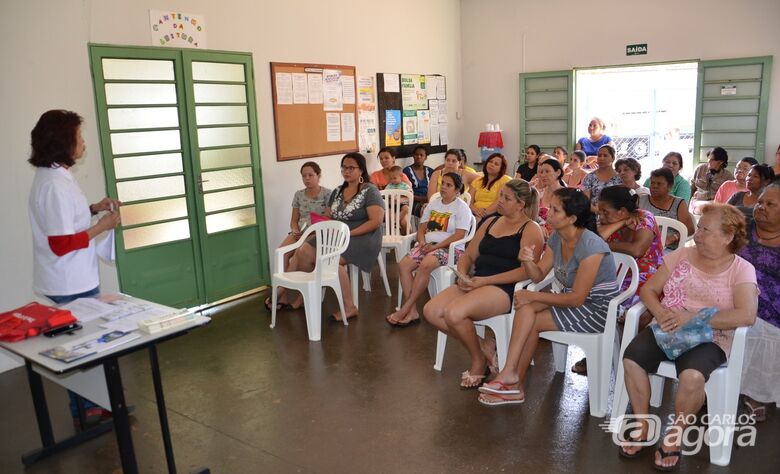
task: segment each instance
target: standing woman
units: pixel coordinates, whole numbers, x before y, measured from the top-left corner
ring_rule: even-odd
[[[34,267],[33,278],[33,289],[37,293],[45,296],[57,304],[64,304],[79,298],[99,295],[99,273],[95,238],[102,233],[115,228],[120,223],[119,201],[106,197],[96,204],[90,204],[70,170],[84,155],[86,149],[81,130],[82,118],[74,112],[62,110],[49,110],[41,116],[31,133],[32,152],[28,162],[36,168],[28,203],[29,216],[32,230]],[[88,418],[111,416],[93,404],[86,405]],[[71,400],[70,407],[75,425],[78,421],[77,395],[68,391]],[[99,221],[92,223],[92,217],[105,210]]]
[[[724,182],[720,187],[717,192],[714,199],[715,202],[723,203],[727,203],[730,198],[737,192],[742,191],[747,191],[746,180],[747,175],[753,165],[758,164],[758,161],[752,157],[744,157],[735,167],[734,175],[735,179]]]
[[[413,149],[413,163],[402,170],[411,183],[414,196],[414,202],[412,210],[413,215],[420,217],[424,204],[428,202],[428,193],[429,181],[434,170],[424,164],[428,156],[428,150],[424,145],[419,145]]]
[[[597,156],[597,153],[600,148],[605,145],[611,145],[614,149],[614,143],[611,137],[605,134],[606,125],[600,118],[594,117],[589,123],[587,130],[588,130],[589,136],[580,138],[575,145],[575,150],[582,150],[588,157]]]
[[[374,184],[379,190],[383,190],[390,183],[390,170],[395,164],[396,157],[393,149],[389,147],[382,147],[377,155],[379,161],[382,168],[370,175],[370,182]],[[402,181],[412,188],[412,184],[408,177],[402,174]]]
[[[460,176],[464,185],[464,193],[469,190],[469,185],[480,176],[475,173],[461,168],[465,156],[460,149],[450,149],[445,152],[444,162],[441,169],[434,170],[429,181],[428,192],[428,200],[430,200],[435,193],[439,192],[442,182],[442,176],[448,173],[455,173]]]
[[[533,179],[537,172],[537,165],[538,159],[541,154],[541,148],[537,145],[529,145],[526,150],[526,162],[519,166],[515,174],[515,178],[520,178],[530,182]]]
[[[474,264],[474,275],[465,280],[458,279],[457,285],[452,285],[431,299],[424,307],[424,316],[429,323],[439,330],[457,338],[467,349],[471,358],[471,366],[461,374],[460,387],[465,388],[474,388],[480,385],[485,377],[486,368],[493,364],[493,353],[489,357],[482,351],[473,321],[479,321],[510,311],[515,282],[528,278],[525,269],[518,259],[520,248],[525,246],[534,247],[533,258],[538,259],[543,247],[542,231],[534,221],[537,212],[538,198],[537,192],[525,180],[513,179],[502,188],[499,195],[498,208],[499,216],[489,218],[487,224],[480,227],[458,262],[459,273],[469,275]]]
[[[670,194],[674,181],[674,176],[671,170],[665,166],[651,172],[649,180],[650,184],[650,195],[639,195],[638,207],[650,212],[656,217],[666,217],[679,221],[685,225],[690,236],[694,234],[694,224],[685,201],[681,198]],[[680,234],[671,228],[668,233],[664,247],[671,250],[676,249],[680,243]]]
[[[689,208],[693,214],[700,214],[700,208],[704,205],[714,200],[715,195],[717,191],[724,182],[734,179],[733,174],[727,169],[728,163],[728,155],[725,149],[718,147],[714,147],[708,154],[708,161],[699,165],[694,172],[694,175],[691,181],[692,196]]]
[[[605,145],[598,148],[597,157],[598,169],[587,175],[583,181],[582,189],[588,198],[590,199],[592,212],[597,212],[597,207],[600,194],[605,187],[622,185],[622,181],[613,168],[612,164],[615,159],[615,149],[609,145]]]
[[[306,226],[311,225],[311,213],[324,214],[327,201],[332,191],[327,188],[320,186],[321,168],[317,163],[309,161],[303,164],[300,170],[301,177],[305,188],[295,192],[292,202],[292,208],[290,224],[290,232],[278,247],[282,247],[297,242]],[[289,263],[292,253],[287,253],[284,257],[284,271],[288,271]],[[266,308],[271,312],[271,298],[267,297],[264,303]],[[280,309],[284,306],[279,302],[276,309]]]
[[[679,174],[683,166],[683,162],[682,155],[677,152],[669,152],[664,158],[662,162],[662,166],[670,170],[673,174],[674,180],[670,190],[670,195],[682,198],[687,204],[690,200],[691,196],[691,190],[690,185],[686,179]],[[650,178],[648,178],[643,185],[649,188],[650,186]]]
[[[511,178],[506,174],[507,164],[505,157],[499,153],[492,153],[484,163],[484,175],[474,180],[473,184],[469,192],[472,196],[470,208],[475,217],[480,219],[496,212],[497,206],[498,196],[501,189]]]
[[[361,271],[370,271],[376,261],[381,248],[382,238],[381,226],[384,218],[384,202],[376,186],[370,183],[365,158],[361,153],[354,152],[344,155],[341,161],[341,172],[345,182],[331,193],[325,212],[326,217],[343,222],[350,228],[350,241],[346,251],[340,257],[339,276],[346,317],[350,319],[359,315],[352,296],[350,282],[346,265],[353,264],[359,267]],[[314,269],[316,262],[316,244],[313,238],[297,249],[290,263],[290,271],[310,272]],[[286,302],[286,289],[280,288],[278,301]],[[340,321],[343,316],[338,312],[330,316],[331,320]],[[297,300],[292,306],[299,307],[302,302]]]
[[[562,188],[566,187],[565,183],[562,178],[563,176],[563,170],[559,162],[555,160],[547,160],[539,165],[539,170],[537,177],[539,184],[540,194],[539,219],[545,234],[545,239],[552,235],[553,229],[547,221],[550,206],[555,191]]]
[[[753,213],[753,208],[757,202],[759,194],[762,192],[763,188],[769,184],[774,180],[775,176],[771,168],[768,165],[760,164],[752,167],[748,173],[746,179],[747,191],[741,191],[736,193],[728,200],[728,204],[735,205],[747,218],[751,218]]]
[[[589,200],[580,190],[564,188],[554,192],[548,220],[555,231],[547,241],[548,249],[537,263],[536,248],[524,245],[519,257],[530,279],[539,282],[553,269],[556,281],[565,289],[559,294],[521,290],[514,294],[515,314],[505,367],[493,380],[480,388],[479,402],[488,406],[521,403],[525,401],[525,378],[539,340],[539,333],[545,331],[563,331],[587,333],[603,333],[609,301],[618,294],[618,285],[615,279],[616,269],[613,257],[607,244],[590,229],[595,229],[595,217],[590,210]]]
[[[580,150],[575,150],[570,157],[570,161],[565,169],[564,181],[567,187],[576,188],[581,188],[583,180],[587,175],[583,168],[586,158],[586,156],[584,152]]]

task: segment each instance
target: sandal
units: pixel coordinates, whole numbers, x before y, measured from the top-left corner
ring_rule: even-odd
[[[746,408],[747,414],[753,418],[755,422],[762,422],[766,420],[766,404],[750,399],[746,395],[743,403]],[[755,403],[756,405],[752,404]]]
[[[645,446],[644,444],[640,445],[638,450],[633,453],[629,453],[625,451],[625,447],[633,447],[642,442],[647,441],[646,439],[644,440],[638,438],[634,438],[629,436],[627,441],[634,444],[626,445],[619,445],[619,455],[624,458],[628,458],[629,459],[638,457],[641,453]]]
[[[497,395],[501,396],[510,395],[520,395],[520,390],[512,387],[519,387],[518,383],[506,384],[502,381],[493,379],[491,382],[485,384],[479,388],[479,391],[484,394]]]
[[[267,297],[264,302],[264,305],[266,309],[270,312],[272,311],[272,299],[271,297]],[[286,303],[277,302],[276,308],[278,312],[278,310],[292,308],[292,306]]]
[[[486,369],[486,373],[482,375],[472,375],[468,370],[461,373],[461,380],[460,387],[466,389],[476,388],[480,386],[485,378],[489,372]]]
[[[571,372],[581,375],[587,375],[587,363],[586,358],[584,358],[574,364],[571,368]]]
[[[654,468],[659,471],[666,472],[674,471],[679,469],[680,460],[682,455],[681,450],[669,451],[668,452],[663,450],[663,444],[656,449],[656,453],[660,454],[662,460],[668,457],[676,457],[678,458],[676,463],[670,466],[659,465],[654,462]]]
[[[517,394],[508,394],[506,395],[481,393],[478,398],[478,402],[486,406],[496,406],[514,404],[521,404],[525,402],[524,396]]]

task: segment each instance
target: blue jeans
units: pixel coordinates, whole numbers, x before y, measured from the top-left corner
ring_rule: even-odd
[[[46,295],[47,298],[59,305],[68,303],[80,298],[84,298],[96,296],[100,293],[99,286],[91,290],[79,294],[54,296]],[[74,418],[78,416],[77,394],[68,390],[69,400],[70,398],[69,406],[71,414]],[[97,407],[97,405],[87,399],[83,399],[84,410],[91,408]]]

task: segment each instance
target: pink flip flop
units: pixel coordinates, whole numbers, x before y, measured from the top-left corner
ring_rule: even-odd
[[[506,395],[520,395],[520,389],[511,388],[518,385],[516,384],[506,384],[502,381],[497,380],[493,380],[479,387],[479,391],[486,394],[503,396]]]

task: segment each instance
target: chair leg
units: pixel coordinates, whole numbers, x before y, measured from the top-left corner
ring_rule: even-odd
[[[611,360],[607,361],[605,357],[601,355],[602,350],[586,351],[586,359],[596,362],[596,364],[589,364],[587,376],[588,380],[590,411],[591,416],[598,417],[605,417],[607,410],[607,402],[610,374],[611,376],[611,366],[606,365],[607,362],[611,363]]]
[[[378,259],[378,263],[380,270],[384,286],[387,296],[392,296],[387,275],[386,268],[386,263],[384,253],[380,252]]]
[[[626,413],[628,404],[628,395],[625,383],[625,377],[622,359],[619,362],[616,374],[616,380],[614,390],[613,405],[611,418],[615,420]],[[619,426],[614,426],[613,429],[618,430]]]
[[[402,306],[402,301],[403,291],[400,279],[400,275],[399,277],[398,286],[398,295],[397,302],[396,311],[400,310],[401,304]]]
[[[277,301],[277,285],[273,284],[272,283],[271,308],[271,321],[270,328],[274,328],[276,323]]]
[[[438,371],[442,371],[443,360],[446,347],[447,338],[447,334],[440,331],[438,331],[437,338],[436,354],[435,359],[434,369]]]
[[[312,285],[303,292],[304,304],[308,335],[310,341],[320,341],[321,337],[321,293],[322,289]]]
[[[337,279],[331,287],[335,291],[340,310],[342,315],[346,315],[345,307],[343,301],[340,283]],[[348,324],[347,318],[344,317],[342,320],[344,325],[347,326]]]
[[[359,296],[358,292],[359,280],[359,270],[357,266],[351,264],[347,267],[349,268],[350,278],[351,291],[354,303],[356,307],[359,307]]]
[[[710,421],[708,436],[715,436],[715,439],[710,438],[709,448],[710,452],[710,462],[715,465],[724,466],[729,465],[732,452],[738,406],[739,386],[730,387],[727,382],[728,378],[725,373],[719,373],[715,370],[705,386],[707,401],[708,416]]]
[[[499,367],[499,371],[504,369],[507,359],[510,333],[504,330],[494,331],[496,342],[496,348]]]
[[[369,272],[361,272],[363,280],[363,290],[367,292],[371,292],[372,291],[371,280],[371,273]]]
[[[653,407],[660,407],[662,403],[665,380],[665,378],[661,376],[657,375],[650,375],[651,389],[650,405]]]
[[[552,345],[556,372],[565,373],[567,360],[568,345],[556,342],[554,341]]]

